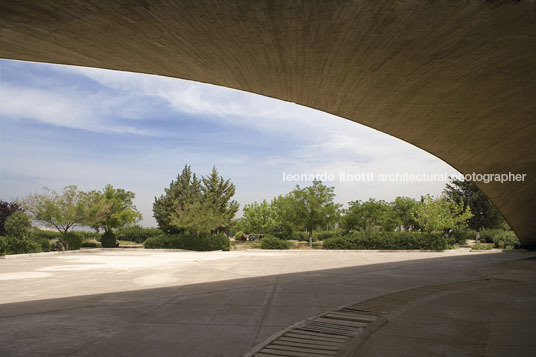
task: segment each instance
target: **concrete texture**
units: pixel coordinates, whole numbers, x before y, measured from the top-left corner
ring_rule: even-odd
[[[417,327],[446,323],[443,315],[474,317],[474,327],[486,320],[488,324],[473,335],[466,328],[459,334],[461,342],[486,345],[484,352],[517,351],[525,345],[519,343],[534,321],[534,273],[536,261],[518,261],[535,254],[522,252],[488,253],[473,253],[463,250],[439,253],[385,253],[314,251],[265,252],[211,252],[207,253],[110,250],[0,260],[0,356],[239,356],[270,335],[296,322],[326,311],[404,289],[488,277],[499,277],[512,280],[506,289],[500,286],[447,300],[451,305],[444,311],[444,300],[426,307],[427,314],[418,314]],[[437,333],[438,339],[455,342],[458,335],[453,332],[452,341]],[[408,338],[406,346],[410,348],[419,341]],[[484,334],[490,343],[481,341]],[[400,315],[401,324],[407,320]],[[420,328],[423,334],[430,330]]]
[[[360,350],[358,356],[481,356],[536,356],[536,346],[531,327],[536,321],[536,281],[534,274],[536,267],[536,260],[511,262],[505,272],[494,274],[494,277],[505,280],[490,281],[489,287],[485,285],[439,297],[413,306],[397,316],[389,320],[389,323],[375,333]]]
[[[71,1],[64,0],[0,1],[0,57],[5,58],[96,67],[164,75],[215,84],[270,96],[325,111],[377,129],[413,144],[441,158],[463,173],[515,173],[528,175],[524,182],[478,184],[497,206],[524,243],[536,244],[536,221],[532,215],[536,210],[536,151],[533,146],[536,132],[536,14],[534,1],[403,1],[395,0],[299,1],[199,0],[177,1],[107,0]]]

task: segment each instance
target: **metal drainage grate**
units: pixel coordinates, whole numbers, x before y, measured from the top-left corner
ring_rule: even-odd
[[[299,357],[310,357],[335,356],[345,342],[350,338],[358,334],[364,327],[373,322],[378,318],[378,314],[370,311],[346,307],[334,312],[330,312],[303,323],[287,331],[254,354],[257,357],[272,357],[276,356]]]
[[[387,322],[396,312],[404,310],[404,306],[410,306],[417,301],[424,302],[432,296],[440,296],[463,289],[469,289],[488,284],[495,284],[508,281],[503,279],[486,278],[474,280],[452,282],[427,286],[404,290],[373,298],[326,313],[298,323],[258,344],[243,356],[246,357],[284,357],[301,357],[354,356],[368,337]]]

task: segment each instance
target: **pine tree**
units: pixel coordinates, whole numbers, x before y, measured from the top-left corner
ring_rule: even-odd
[[[183,170],[176,180],[172,181],[169,188],[165,189],[165,194],[155,199],[153,206],[153,212],[160,228],[169,233],[176,233],[187,231],[193,234],[207,233],[227,229],[238,209],[238,203],[232,199],[235,193],[235,187],[229,179],[225,180],[218,173],[214,166],[211,174],[199,180],[188,164]]]
[[[230,179],[224,180],[218,173],[214,166],[210,175],[202,178],[202,185],[201,189],[203,194],[203,203],[207,208],[212,208],[213,214],[219,218],[217,225],[213,228],[216,230],[221,230],[225,229],[229,226],[239,207],[237,202],[231,199],[234,195],[236,190],[234,184],[230,183]]]
[[[178,212],[186,210],[188,206],[200,201],[201,199],[201,184],[195,173],[192,174],[190,165],[185,165],[181,174],[178,175],[176,179],[171,182],[169,188],[164,189],[166,193],[155,199],[153,206],[153,215],[157,222],[159,227],[164,231],[170,233],[177,233],[182,230],[171,222],[172,215],[176,215]]]

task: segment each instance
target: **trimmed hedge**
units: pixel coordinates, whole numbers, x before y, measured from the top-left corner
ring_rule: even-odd
[[[327,239],[336,237],[341,235],[341,232],[336,230],[333,230],[329,231],[324,231],[314,232],[313,235],[313,240],[317,240],[322,241]]]
[[[386,232],[378,233],[371,237],[368,237],[361,233],[357,232],[348,236],[331,238],[325,240],[323,245],[324,249],[367,250],[444,250],[448,248],[447,241],[440,235],[429,234],[425,233],[405,232]]]
[[[213,251],[217,250],[230,251],[230,240],[223,233],[212,235],[209,234],[196,236],[184,233],[175,235],[163,234],[147,239],[144,243],[144,247],[148,249],[180,249],[196,251]]]
[[[291,242],[277,238],[268,237],[264,237],[260,242],[261,242],[261,249],[291,249],[289,248],[293,245]]]
[[[53,240],[54,239],[60,241],[64,240],[63,236],[60,232],[56,231],[52,231],[42,230],[35,228],[32,232],[32,239],[38,242],[44,242],[43,239]],[[94,232],[76,231],[71,231],[67,233],[72,237],[78,236],[81,241],[91,240],[95,240],[99,237],[99,233]],[[78,238],[69,238],[77,241],[74,243],[74,247],[78,246]],[[40,244],[44,246],[44,243],[40,243]],[[70,247],[69,250],[73,250]],[[73,249],[79,249],[78,247]]]
[[[57,231],[52,231],[42,230],[35,228],[32,233],[32,238],[37,241],[39,241],[42,239],[46,239],[50,240],[55,239],[60,239],[61,235],[62,234]]]
[[[6,236],[7,245],[6,254],[14,254],[35,253],[41,251],[39,244],[37,242],[27,239],[21,239],[16,237]]]
[[[111,231],[108,231],[104,233],[101,238],[101,244],[103,248],[115,248],[116,246],[116,238],[115,234]]]
[[[50,247],[50,243],[49,239],[45,238],[40,238],[38,241],[38,243],[40,246],[42,252],[48,252],[51,250]]]
[[[157,228],[146,228],[138,226],[130,226],[119,229],[116,233],[117,240],[132,241],[130,242],[142,243],[146,241],[147,239],[163,234],[161,230]]]
[[[99,248],[101,247],[101,243],[95,240],[86,240],[82,241],[81,247],[88,248]]]
[[[75,232],[80,235],[82,239],[82,241],[89,240],[96,240],[98,241],[102,235],[102,233],[92,232],[83,231],[81,232]]]
[[[82,234],[79,232],[69,232],[62,235],[59,240],[64,244],[64,246],[66,250],[79,250],[81,246],[82,240]]]

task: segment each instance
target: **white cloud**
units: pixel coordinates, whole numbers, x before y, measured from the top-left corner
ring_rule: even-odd
[[[255,157],[247,153],[230,155],[225,149],[208,155],[184,146],[171,149],[156,146],[149,152],[136,153],[136,160],[103,161],[98,159],[81,162],[72,154],[54,152],[55,161],[47,160],[45,153],[37,147],[29,148],[4,147],[4,151],[17,152],[24,156],[23,165],[19,156],[3,162],[2,170],[15,177],[35,177],[33,185],[61,186],[74,183],[89,189],[97,188],[109,183],[135,191],[137,195],[136,204],[145,216],[144,224],[152,224],[152,198],[161,193],[185,163],[190,163],[197,172],[205,173],[215,163],[223,175],[232,178],[237,185],[237,198],[242,204],[255,200],[268,199],[293,187],[295,183],[282,183],[282,172],[303,173],[331,173],[336,176],[341,172],[411,172],[456,173],[454,169],[434,156],[400,140],[350,121],[322,112],[283,101],[230,89],[195,82],[156,76],[88,68],[49,65],[60,74],[65,73],[82,75],[112,90],[105,92],[83,93],[76,90],[44,90],[7,84],[2,85],[3,111],[5,116],[14,119],[29,118],[54,125],[97,132],[130,133],[145,135],[167,135],[151,129],[147,119],[153,109],[140,104],[140,100],[156,99],[160,103],[165,103],[172,111],[192,114],[193,120],[211,121],[258,131],[260,135],[270,134],[280,140],[295,144],[294,149],[283,155],[270,154]],[[441,182],[415,183],[354,183],[334,182],[339,202],[372,197],[389,200],[398,195],[417,197],[424,193],[438,194],[445,185]],[[13,181],[9,183],[9,191],[26,192],[31,185]],[[65,170],[66,161],[69,169]]]
[[[334,130],[334,124],[328,119],[339,118],[330,114],[284,101],[238,90],[186,80],[145,74],[98,69],[85,67],[63,66],[53,66],[58,71],[84,75],[104,86],[132,95],[154,96],[166,101],[170,107],[177,111],[204,116],[204,120],[212,120],[232,125],[249,127],[264,131],[283,132],[302,135],[315,129]]]
[[[135,122],[130,124],[122,124],[112,119],[114,115],[119,115],[123,118],[132,119],[137,119],[140,114],[134,110],[136,101],[121,97],[110,97],[101,93],[96,93],[89,95],[73,91],[58,91],[15,86],[3,82],[2,87],[2,118],[20,120],[29,119],[52,125],[101,133],[125,133],[141,135],[160,135],[155,132],[151,132],[137,126]],[[129,106],[129,102],[134,104]]]

